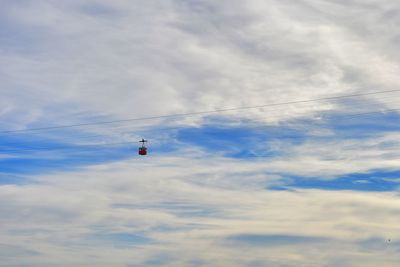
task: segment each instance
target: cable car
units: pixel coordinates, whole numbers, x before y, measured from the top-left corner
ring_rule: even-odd
[[[147,155],[147,149],[145,145],[145,143],[148,141],[144,139],[140,140],[142,141],[138,141],[143,144],[141,145],[143,146],[139,147],[138,154],[142,156]]]

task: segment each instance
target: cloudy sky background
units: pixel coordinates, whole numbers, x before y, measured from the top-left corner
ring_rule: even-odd
[[[0,0],[0,260],[2,266],[175,266],[259,267],[271,266],[397,266],[400,259],[400,166],[400,113],[399,42],[400,4],[390,0],[271,0],[227,1],[168,0],[164,1],[88,0]],[[43,127],[120,120],[272,104],[383,91],[393,92],[191,116],[170,117],[108,124],[35,131],[5,132]],[[143,137],[149,139],[149,157],[137,157],[137,141]]]

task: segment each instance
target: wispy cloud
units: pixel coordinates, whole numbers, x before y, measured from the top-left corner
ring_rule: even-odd
[[[54,106],[74,106],[76,111],[122,117],[175,113],[196,110],[277,102],[300,98],[308,99],[326,95],[398,87],[397,63],[393,54],[397,51],[388,31],[381,32],[382,25],[392,25],[396,13],[384,20],[385,14],[395,10],[393,4],[373,3],[370,7],[360,3],[347,4],[340,2],[327,3],[311,1],[296,3],[254,1],[229,3],[222,1],[218,3],[191,1],[168,1],[162,4],[151,1],[144,3],[119,1],[112,4],[102,1],[95,1],[84,6],[80,1],[56,2],[49,1],[35,2],[27,1],[23,4],[6,2],[2,30],[12,32],[4,38],[25,46],[26,41],[17,39],[19,33],[33,34],[35,42],[30,42],[29,49],[36,49],[26,54],[10,50],[13,46],[2,45],[3,77],[1,81],[4,95],[8,92],[7,102],[15,106],[3,118],[18,114],[22,102],[29,111],[29,120],[18,119],[22,126],[55,119],[61,113],[50,114],[46,111]],[[62,123],[68,122],[67,115],[73,111],[64,109]],[[307,112],[313,114],[324,108],[324,104]],[[281,119],[292,118],[294,113],[280,114]],[[111,14],[116,18],[104,20],[104,16]],[[376,38],[380,34],[385,34],[383,38]],[[273,118],[263,117],[267,120],[277,120]],[[369,35],[361,31],[365,28]]]
[[[216,175],[215,166],[207,171],[199,160],[191,159],[189,165],[186,158],[157,159],[157,165],[148,160],[139,164],[136,160],[94,167],[84,172],[71,173],[37,177],[35,184],[21,186],[5,185],[0,187],[2,205],[1,214],[9,214],[2,219],[2,241],[24,250],[35,251],[41,255],[22,257],[34,265],[59,263],[61,258],[66,266],[73,264],[83,265],[89,262],[90,255],[97,258],[96,263],[105,266],[111,264],[127,264],[131,260],[139,264],[154,259],[160,254],[167,255],[171,265],[180,266],[200,258],[209,265],[219,261],[221,265],[242,266],[255,260],[264,261],[274,259],[275,264],[305,264],[307,258],[313,258],[312,264],[322,265],[330,263],[332,255],[340,255],[350,261],[363,263],[365,255],[370,252],[363,244],[364,240],[374,240],[381,243],[376,251],[384,256],[388,265],[396,258],[396,243],[387,243],[386,239],[397,240],[398,195],[394,193],[365,193],[350,191],[341,192],[318,190],[273,191],[242,186],[260,178],[251,176],[242,176],[242,180],[232,179],[229,173],[223,172]],[[323,252],[313,248],[315,242],[323,242],[323,246],[331,246]],[[264,252],[265,242],[275,243],[270,252]],[[345,251],[359,251],[360,256],[351,255]],[[245,248],[249,256],[239,257],[240,253]],[[245,236],[249,246],[239,243]],[[107,257],[111,254],[119,255],[120,263],[116,262],[117,257]],[[230,181],[229,185],[219,184],[225,179]],[[197,175],[200,169],[206,170],[202,176]],[[229,169],[223,162],[219,168]],[[310,250],[304,251],[304,246],[311,246]],[[18,259],[7,259],[10,264]],[[182,169],[182,162],[189,167]]]
[[[329,100],[193,116],[41,131],[0,134],[0,261],[6,266],[290,266],[397,266],[399,259],[398,133],[399,127],[398,92],[353,98]],[[85,1],[12,1],[4,0],[0,12],[0,131],[133,118],[267,104],[342,95],[398,89],[400,84],[397,26],[400,18],[400,5],[392,1],[325,1],[307,0],[294,2],[285,0],[215,1],[180,0],[154,1],[97,0]],[[150,139],[150,157],[135,157],[137,144],[127,144],[144,136]],[[95,145],[125,142],[123,146],[89,147]]]

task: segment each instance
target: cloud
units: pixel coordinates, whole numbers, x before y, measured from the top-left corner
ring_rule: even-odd
[[[320,238],[315,237],[299,236],[294,235],[290,236],[282,235],[257,235],[253,234],[248,235],[244,234],[242,235],[238,235],[229,237],[228,239],[232,244],[236,244],[238,247],[242,243],[249,245],[253,245],[265,247],[272,246],[277,246],[292,245],[299,244],[304,245],[308,243],[317,243],[327,241]]]
[[[367,185],[353,182],[392,179],[398,173],[397,112],[348,120],[349,114],[397,109],[397,93],[335,101],[324,101],[201,116],[40,132],[25,134],[1,135],[0,232],[0,259],[7,266],[269,266],[397,266],[399,261],[398,226],[399,205],[397,187],[380,193],[373,189],[360,192]],[[260,1],[198,1],[194,0],[142,1],[25,1],[3,1],[0,13],[0,106],[1,130],[6,130],[133,118],[283,102],[346,94],[398,89],[398,38],[396,34],[400,5],[392,1]],[[152,139],[149,158],[133,158],[129,148],[84,153],[77,145],[132,141],[145,134],[134,127],[143,127]],[[314,183],[308,190],[293,182],[298,176],[300,180],[331,184],[320,188]],[[332,182],[353,183],[352,190],[332,190]],[[48,146],[74,148],[71,153],[49,151]],[[6,149],[24,149],[25,153],[8,153]],[[27,147],[36,148],[33,154],[26,151]],[[280,187],[286,190],[271,190]]]
[[[53,121],[63,124],[73,121],[76,112],[82,112],[87,116],[95,114],[118,118],[136,117],[261,104],[300,99],[308,99],[323,96],[394,88],[398,88],[397,63],[383,53],[385,47],[392,47],[391,32],[384,31],[386,43],[371,43],[380,32],[383,15],[393,9],[393,3],[387,6],[380,4],[378,9],[354,1],[350,7],[342,2],[322,3],[307,1],[296,4],[275,1],[267,2],[255,0],[244,3],[239,2],[167,1],[162,4],[152,1],[146,3],[118,1],[112,4],[104,1],[91,1],[85,6],[79,1],[58,2],[44,1],[37,3],[28,1],[23,5],[7,2],[4,8],[7,14],[2,30],[14,32],[7,38],[20,45],[27,43],[14,35],[36,32],[27,52],[13,51],[10,46],[2,45],[1,60],[7,68],[2,69],[2,86],[8,93],[7,101],[14,108],[3,109],[4,117],[21,124],[7,126],[16,128]],[[265,116],[256,111],[248,111],[246,115],[270,121],[286,120],[298,116],[298,112],[311,115],[326,109],[335,109],[335,103],[318,103],[310,111],[301,106],[272,116]],[[21,103],[28,104],[30,118],[22,117]],[[361,31],[361,24],[367,25],[371,35],[365,36]],[[55,106],[66,108],[53,114],[47,112]],[[385,23],[390,24],[395,17],[395,13]],[[358,12],[368,16],[357,16]]]
[[[21,186],[7,185],[0,186],[1,213],[8,215],[2,218],[2,241],[20,249],[36,251],[39,255],[7,259],[8,265],[29,261],[32,266],[49,265],[62,262],[66,266],[92,264],[126,266],[129,262],[145,266],[159,255],[166,255],[169,265],[185,266],[190,262],[200,259],[208,264],[217,263],[221,266],[244,266],[256,260],[275,263],[271,266],[307,264],[322,265],[332,263],[337,255],[356,266],[365,264],[365,256],[375,263],[384,257],[386,266],[395,266],[396,254],[396,243],[390,244],[384,242],[387,238],[397,240],[398,195],[394,193],[370,193],[350,191],[339,192],[320,190],[271,191],[262,189],[257,176],[243,175],[242,180],[236,179],[227,170],[238,173],[239,169],[232,169],[234,162],[221,160],[219,164],[212,164],[215,160],[190,159],[185,158],[156,158],[139,162],[135,160],[91,167],[85,171],[38,176],[34,183]],[[372,253],[363,243],[371,239],[383,243]],[[266,253],[265,248],[271,238],[284,246],[272,246]],[[247,245],[240,240],[251,240],[254,235],[257,246]],[[251,174],[253,164],[240,166]],[[323,252],[313,244],[323,240]]]

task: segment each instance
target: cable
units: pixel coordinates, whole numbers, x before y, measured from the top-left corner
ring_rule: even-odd
[[[86,148],[95,148],[113,146],[118,146],[134,144],[138,144],[138,142],[134,142],[130,141],[130,142],[109,143],[101,144],[80,145],[73,145],[61,147],[34,147],[26,149],[2,149],[0,152],[14,152],[27,151],[31,151],[44,152],[42,151],[38,151],[38,149],[41,150],[53,151],[64,150],[74,150],[79,149],[79,151],[83,151],[82,150],[81,148],[85,149]]]
[[[400,88],[395,90],[378,91],[376,92],[364,93],[345,95],[303,100],[285,102],[275,103],[253,106],[249,106],[232,108],[220,109],[205,111],[194,112],[175,114],[155,116],[135,118],[107,121],[75,124],[54,126],[35,128],[24,129],[18,130],[0,131],[0,134],[5,135],[3,134],[21,133],[26,132],[48,130],[69,128],[108,124],[127,122],[138,121],[151,120],[156,119],[169,118],[191,116],[208,114],[242,110],[261,108],[268,107],[293,104],[313,102],[327,100],[331,100],[349,98],[364,96],[382,94],[394,92],[399,92]]]
[[[0,152],[17,152],[30,151],[34,151],[43,152],[37,150],[48,150],[52,151],[65,150],[76,150],[83,151],[87,148],[91,150],[98,148],[110,146],[120,146],[125,145],[138,144],[138,141],[127,141],[129,142],[107,143],[101,144],[79,145],[70,145],[67,147],[37,147],[17,149],[8,149],[0,148]],[[381,113],[390,112],[400,111],[400,107],[396,109],[390,109],[372,112],[358,113],[339,116],[337,118],[341,119],[350,118],[354,118],[363,116],[367,116]],[[165,130],[174,130],[185,129],[181,127],[170,127],[168,128],[161,128],[157,129],[158,133]],[[267,127],[272,128],[270,127],[276,128],[280,128],[283,126],[267,126],[263,125],[261,126],[250,127],[253,129],[262,129]],[[301,138],[298,136],[292,137],[290,136],[280,136],[279,139],[296,139]],[[171,140],[171,138],[157,138],[157,141],[162,141]],[[322,137],[320,136],[304,136],[309,138],[312,137]],[[10,143],[6,144],[10,146]]]
[[[128,125],[124,124],[126,125],[122,125],[116,126],[117,125],[109,126],[103,130],[119,131],[118,134],[123,134],[130,133],[130,129],[138,129],[138,131],[145,131],[148,129],[153,130],[154,124],[138,125]],[[392,104],[397,104],[399,100],[392,97],[375,98],[374,100],[382,101],[382,100],[390,98],[392,101],[388,103],[386,102],[382,103],[376,108],[381,108],[383,103],[384,105]],[[83,139],[97,137],[103,137],[108,134],[104,131],[103,134],[94,134],[81,136],[77,136],[76,138]],[[297,117],[307,113],[307,112],[311,111],[312,112],[316,110],[310,110],[308,109],[303,112],[292,112],[293,117]],[[365,108],[372,109],[370,104],[367,105],[363,104],[361,105],[351,105],[352,109],[357,108]],[[269,109],[263,112],[277,111],[278,109]],[[323,111],[322,115],[329,114],[331,110],[327,111]],[[264,122],[264,120],[252,120],[252,122]],[[282,107],[284,106],[279,106],[279,111]],[[306,106],[307,109],[311,107]],[[162,130],[164,128],[157,128]],[[174,128],[180,128],[175,126]],[[268,117],[271,118],[270,114]],[[118,130],[123,130],[122,132]],[[274,116],[271,117],[274,118]]]
[[[400,109],[396,108],[397,109],[388,109],[361,113],[347,114],[342,114],[326,112],[319,114],[319,118],[329,118],[329,116],[335,116],[333,119],[338,120],[355,117],[359,117],[369,115],[378,114],[386,112],[392,112],[399,111]],[[121,132],[117,132],[119,136],[126,134],[132,135],[135,134],[139,135],[144,132],[154,131],[155,129],[152,125],[146,125],[142,126],[134,126],[128,127],[135,129],[135,132],[125,131]],[[98,134],[81,136],[76,136],[77,139],[82,140],[92,138],[109,136],[106,132],[102,134]],[[174,126],[171,127],[156,128],[157,131],[172,130],[178,130],[188,128],[188,126]],[[251,123],[255,123],[259,122],[261,123],[266,121],[262,120],[257,120],[251,120]],[[306,114],[306,111],[301,113],[296,113],[293,115],[300,116]],[[261,125],[260,128],[267,127],[274,127],[274,126]],[[65,141],[65,138],[62,139]],[[275,126],[280,127],[282,126]],[[258,128],[258,126],[255,127]]]

